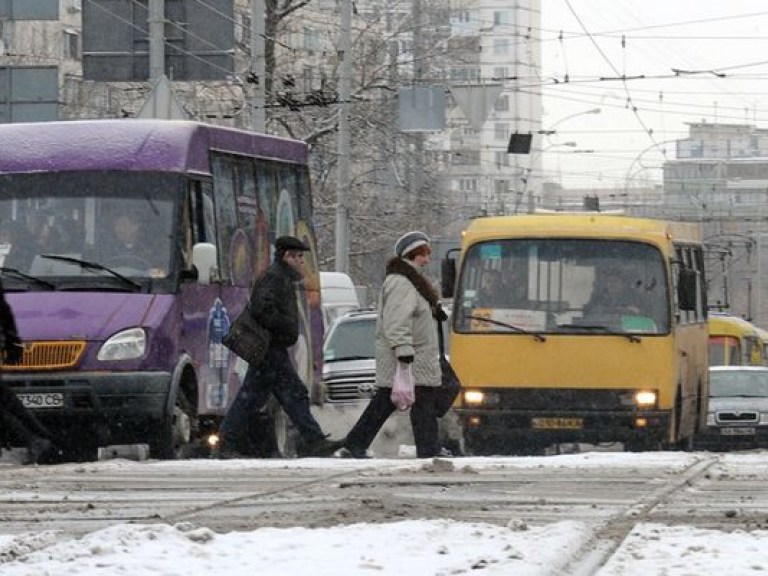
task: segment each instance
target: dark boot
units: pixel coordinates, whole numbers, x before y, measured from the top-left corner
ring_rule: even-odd
[[[48,439],[36,436],[29,441],[26,456],[22,463],[26,465],[31,464],[37,464],[53,447],[53,443]]]
[[[344,445],[345,440],[331,440],[324,437],[310,442],[305,441],[300,443],[297,447],[297,456],[302,457],[330,457],[340,448]]]

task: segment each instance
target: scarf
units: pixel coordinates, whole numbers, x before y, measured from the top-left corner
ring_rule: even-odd
[[[429,304],[434,318],[441,321],[447,318],[446,314],[442,309],[438,294],[432,285],[423,274],[419,273],[416,268],[401,258],[394,257],[388,261],[386,268],[386,275],[397,274],[406,277],[418,292]]]

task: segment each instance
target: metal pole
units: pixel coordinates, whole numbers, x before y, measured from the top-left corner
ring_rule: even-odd
[[[164,14],[164,0],[149,0],[148,29],[149,27],[149,78],[150,82],[157,81],[164,76],[165,72],[164,67],[164,27],[165,23]]]
[[[335,247],[335,271],[348,273],[349,265],[348,203],[349,181],[349,162],[350,138],[348,120],[348,107],[350,98],[351,50],[351,26],[352,0],[343,0],[341,4],[341,26],[340,49],[342,59],[340,71],[339,86],[338,151],[337,204],[336,208]]]
[[[265,0],[252,0],[251,5],[251,69],[252,87],[251,118],[251,129],[256,132],[266,132],[265,106]]]

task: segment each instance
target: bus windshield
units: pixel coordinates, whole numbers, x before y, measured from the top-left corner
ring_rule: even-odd
[[[98,276],[122,276],[134,278],[164,278],[169,275],[172,262],[174,199],[180,196],[181,176],[173,174],[131,172],[62,172],[0,175],[0,262],[4,268],[47,280],[59,278],[70,284],[80,278],[87,282]]]
[[[495,240],[476,243],[467,249],[454,302],[454,327],[457,332],[583,334],[587,335],[624,333],[663,334],[669,331],[669,292],[663,257],[658,247],[640,242],[562,238],[533,239],[527,238]]]

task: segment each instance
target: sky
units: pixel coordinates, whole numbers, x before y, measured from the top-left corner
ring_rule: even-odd
[[[118,524],[75,538],[54,530],[12,535],[0,533],[0,575],[5,576],[61,576],[72,575],[191,576],[204,575],[251,576],[258,573],[273,576],[356,576],[362,574],[440,576],[474,573],[490,576],[586,576],[685,576],[709,574],[759,574],[768,571],[768,530],[722,532],[677,525],[638,524],[604,566],[598,569],[597,558],[576,564],[580,572],[574,573],[570,562],[593,535],[593,528],[576,519],[532,527],[512,517],[506,526],[445,520],[408,520],[382,524],[358,524],[328,528],[264,528],[248,532],[216,533],[202,525]],[[609,459],[612,467],[650,465],[681,469],[697,456],[690,453],[594,453],[520,458],[465,458],[454,460],[455,467],[510,467],[588,468],[605,466]],[[158,462],[105,461],[77,466],[84,472],[101,467],[181,465],[193,473],[196,468],[216,466],[230,472],[240,467],[360,467],[388,469],[424,465],[421,460],[385,459],[364,461],[303,459],[299,460],[197,460],[170,463]],[[768,467],[768,451],[725,455],[721,462],[725,472]]]
[[[545,168],[553,180],[571,188],[615,188],[619,193],[662,180],[660,168],[665,158],[674,158],[674,140],[686,137],[691,122],[751,124],[768,128],[768,88],[764,87],[768,71],[768,3],[758,0],[541,0],[542,76],[538,83],[543,93],[543,130],[554,128],[557,133],[542,140]],[[583,114],[598,107],[601,113]]]

